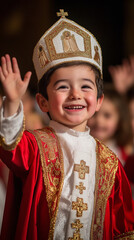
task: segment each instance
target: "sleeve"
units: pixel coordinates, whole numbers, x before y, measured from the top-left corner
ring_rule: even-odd
[[[23,127],[24,122],[23,121],[24,118],[23,113],[23,105],[21,101],[19,107],[18,112],[11,116],[7,118],[6,119],[3,115],[4,110],[2,105],[2,107],[0,111],[0,136],[4,139],[6,144],[11,145],[17,138],[19,134]]]
[[[35,138],[33,134],[27,131],[24,131],[21,138],[16,140],[13,144],[9,145],[3,144],[0,146],[0,158],[15,175],[20,178],[25,178],[28,173],[30,169],[33,164],[36,164],[36,159],[40,158],[39,157],[39,151],[37,143]]]

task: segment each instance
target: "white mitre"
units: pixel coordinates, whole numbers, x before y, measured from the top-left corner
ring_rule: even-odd
[[[88,62],[98,68],[102,76],[102,55],[101,48],[95,37],[90,32],[73,21],[69,20],[65,16],[69,15],[62,9],[60,9],[60,13],[56,14],[61,17],[57,22],[48,29],[40,39],[36,45],[34,49],[33,56],[33,61],[38,80],[38,82],[49,69],[62,63],[71,62],[75,61]]]

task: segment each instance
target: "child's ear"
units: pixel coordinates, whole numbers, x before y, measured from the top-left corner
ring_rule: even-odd
[[[48,103],[47,99],[43,97],[40,93],[37,93],[36,95],[36,99],[39,106],[43,113],[44,112],[48,112]]]
[[[104,98],[104,94],[99,98],[97,100],[97,104],[96,111],[100,111],[99,110],[102,104]]]

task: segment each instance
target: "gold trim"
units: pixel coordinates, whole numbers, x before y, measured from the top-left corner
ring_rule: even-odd
[[[25,129],[25,116],[23,119],[23,123],[22,128],[18,135],[16,141],[11,144],[6,144],[5,138],[1,136],[0,137],[0,146],[4,147],[2,148],[8,151],[14,150],[20,141],[22,137],[23,133]]]
[[[118,167],[118,159],[114,153],[107,147],[98,140],[96,138],[96,180],[95,189],[94,208],[91,229],[91,240],[102,240],[103,238],[103,227],[105,215],[106,206],[108,198],[111,192],[113,185],[114,185],[115,177]]]
[[[120,235],[114,237],[114,239],[120,240],[124,239],[125,240],[129,240],[134,239],[134,231],[130,231],[125,233],[124,233]]]
[[[46,188],[46,197],[48,204],[50,219],[50,223],[49,236],[48,240],[53,239],[54,230],[55,226],[56,218],[58,210],[58,206],[60,198],[63,185],[64,177],[64,167],[62,151],[60,145],[58,138],[55,132],[52,128],[48,127],[45,127],[45,128],[41,130],[29,131],[35,136],[40,152],[41,161],[42,167],[44,184]]]

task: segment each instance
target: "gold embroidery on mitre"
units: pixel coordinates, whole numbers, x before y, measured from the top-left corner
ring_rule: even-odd
[[[134,231],[130,231],[125,233],[124,233],[114,237],[114,239],[119,240],[134,240]]]
[[[44,37],[50,57],[50,59],[51,61],[60,59],[64,58],[81,56],[84,57],[88,58],[92,58],[91,45],[91,39],[90,35],[85,32],[82,30],[77,26],[73,24],[71,24],[71,22],[62,21],[56,26],[55,26],[54,30],[51,31],[50,34],[49,34]],[[67,31],[76,33],[77,34],[83,39],[83,43],[84,49],[85,50],[81,51],[78,49],[77,51],[63,52],[58,52],[57,54],[53,40],[57,35],[65,29],[67,29]],[[76,45],[78,48],[78,44],[76,42],[76,40],[72,40],[73,44],[74,42],[77,44],[74,44],[76,50]]]
[[[86,190],[86,188],[82,182],[80,182],[79,185],[74,186],[77,188],[75,189],[78,189],[80,194],[83,194],[83,190]]]
[[[73,234],[73,238],[69,237],[68,240],[82,240],[84,239],[80,237],[80,233],[78,232],[74,233]]]
[[[54,231],[54,230],[56,219],[60,197],[63,185],[64,176],[63,157],[61,148],[57,136],[52,128],[48,127],[43,128],[45,129],[40,130],[30,131],[35,137],[40,151],[41,163],[42,165],[43,177],[46,193],[46,197],[48,205],[49,212],[50,218],[50,224],[49,235],[48,240],[49,240],[53,239]]]
[[[94,47],[95,52],[94,59],[100,66],[100,56],[98,46],[94,46]]]
[[[64,31],[62,34],[61,38],[63,46],[63,49],[65,53],[70,52],[68,53],[79,51],[79,49],[77,45],[76,40],[73,34],[71,35],[70,31]]]
[[[42,46],[40,45],[38,49],[38,56],[40,65],[42,68],[46,66],[45,65],[49,62],[46,55],[44,50]]]
[[[91,240],[102,240],[103,238],[103,232],[105,213],[107,201],[112,189],[113,185],[114,185],[115,177],[118,167],[118,159],[116,155],[107,147],[98,140],[96,138],[96,176],[95,191],[94,206],[91,229]]]
[[[72,210],[76,210],[76,216],[78,217],[82,217],[83,213],[84,210],[85,212],[88,208],[88,207],[87,203],[85,203],[83,202],[83,198],[81,198],[77,197],[77,201],[75,203],[73,200],[72,205]]]
[[[80,164],[74,164],[74,171],[77,171],[79,174],[79,178],[81,179],[85,179],[85,174],[87,173],[88,175],[89,171],[89,166],[86,166],[86,163],[83,159],[82,161],[81,159]]]

